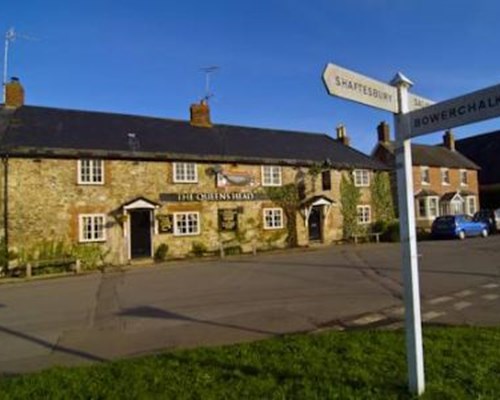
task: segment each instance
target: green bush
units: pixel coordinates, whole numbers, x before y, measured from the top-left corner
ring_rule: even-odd
[[[155,252],[154,257],[155,261],[160,262],[165,261],[167,256],[168,250],[169,248],[167,244],[163,243],[159,245]]]
[[[392,221],[378,221],[372,224],[372,232],[381,232],[381,240],[387,242],[399,242],[400,240],[399,222],[396,220]]]
[[[242,253],[242,249],[241,246],[235,245],[237,246],[233,246],[225,247],[224,249],[224,253],[227,255],[237,255]]]
[[[195,256],[200,257],[204,255],[207,251],[207,248],[205,244],[201,242],[193,242],[192,245],[192,252]]]
[[[95,244],[78,244],[73,247],[71,253],[73,257],[80,260],[83,269],[90,270],[98,268],[105,264],[105,257],[109,254],[110,250],[105,251],[101,245]]]
[[[385,232],[385,240],[391,242],[399,242],[400,240],[400,230],[399,221],[393,221],[388,224],[387,229]]]

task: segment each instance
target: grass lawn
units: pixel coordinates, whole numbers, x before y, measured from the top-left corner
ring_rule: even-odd
[[[398,399],[412,398],[407,394],[407,386],[404,335],[403,331],[357,331],[353,332],[331,332],[313,335],[295,335],[247,344],[171,352],[160,355],[124,360],[86,367],[70,368],[55,368],[38,373],[0,380],[0,399],[140,399],[147,398],[170,399]],[[425,328],[424,333],[426,375],[427,384],[424,399],[500,399],[500,328],[465,328]]]

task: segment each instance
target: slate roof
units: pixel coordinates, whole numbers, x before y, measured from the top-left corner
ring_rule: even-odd
[[[500,184],[500,130],[459,140],[456,141],[456,147],[460,152],[480,166],[481,170],[479,173],[479,181],[481,185]]]
[[[388,169],[385,165],[354,149],[342,144],[325,134],[320,134],[224,125],[215,125],[211,128],[202,128],[194,127],[187,121],[110,113],[72,110],[34,106],[23,106],[15,110],[0,109],[0,152],[14,155],[75,157],[94,156],[106,158],[192,160],[248,162],[287,164],[301,164],[322,163],[328,160],[334,168],[347,168]],[[135,133],[135,138],[130,137],[129,133]]]
[[[419,166],[445,167],[448,168],[459,168],[479,170],[479,166],[458,151],[452,151],[441,145],[425,145],[412,143],[411,147],[412,151],[412,164]],[[377,144],[387,149],[390,153],[394,154],[395,146],[394,140],[389,142],[381,143]]]

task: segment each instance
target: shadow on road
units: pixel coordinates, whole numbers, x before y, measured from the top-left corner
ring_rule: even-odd
[[[306,264],[303,262],[279,261],[273,261],[267,260],[262,262],[241,260],[225,261],[226,263],[239,264],[251,264],[255,266],[264,267],[267,265],[272,265],[295,266],[311,268],[329,268],[333,269],[356,270],[362,271],[365,270],[396,271],[400,271],[401,267],[388,267],[370,266],[352,265],[353,264],[346,265],[342,265],[311,263]],[[498,278],[499,274],[464,271],[460,271],[420,268],[420,274],[448,274],[452,275],[475,276],[490,278]],[[422,266],[424,262],[420,262]]]
[[[54,351],[72,355],[88,360],[96,362],[104,362],[108,360],[92,354],[75,349],[70,348],[51,343],[47,341],[28,334],[11,329],[4,326],[0,326],[0,333],[4,333],[36,344],[40,346]]]
[[[238,325],[230,324],[195,318],[150,306],[140,306],[134,308],[126,309],[122,311],[117,315],[124,316],[146,318],[168,319],[173,320],[178,320],[209,325],[213,326],[233,329],[237,330],[269,335],[277,335],[282,333],[240,326]]]

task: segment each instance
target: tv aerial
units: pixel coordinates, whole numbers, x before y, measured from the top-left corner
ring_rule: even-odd
[[[17,38],[27,40],[36,41],[40,39],[33,37],[16,32],[15,28],[12,27],[5,32],[4,53],[3,78],[4,92],[4,103],[5,101],[5,86],[7,82],[8,74],[8,62],[9,48],[10,44],[14,42]]]
[[[210,91],[210,81],[211,75],[221,68],[220,67],[215,65],[213,66],[208,66],[200,68],[205,74],[205,95],[203,98],[203,100],[208,102],[209,99],[215,95]]]

